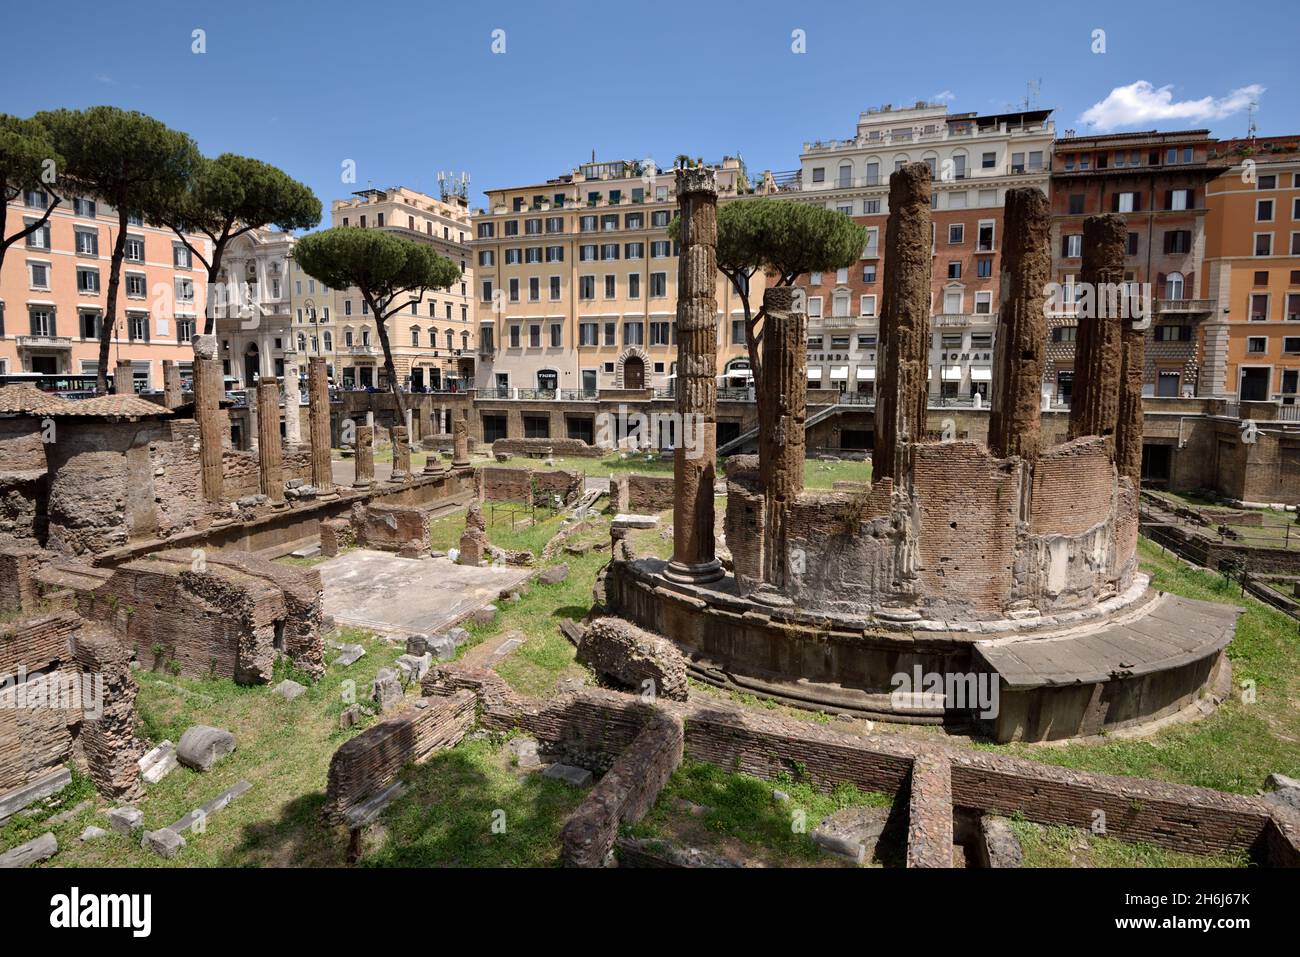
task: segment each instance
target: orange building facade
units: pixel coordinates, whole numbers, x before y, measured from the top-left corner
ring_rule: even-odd
[[[1217,395],[1255,401],[1279,401],[1285,406],[1299,404],[1300,390],[1300,136],[1219,141],[1210,159],[1222,172],[1207,185],[1207,247],[1200,295],[1218,300],[1216,321],[1204,329],[1207,368]]]

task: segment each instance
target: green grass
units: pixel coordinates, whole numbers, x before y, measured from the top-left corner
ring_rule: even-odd
[[[671,777],[650,813],[641,822],[626,829],[630,835],[641,838],[688,839],[695,846],[757,858],[771,865],[795,866],[825,859],[825,854],[811,840],[810,833],[828,813],[851,806],[891,807],[894,801],[888,795],[861,791],[847,783],[826,794],[807,782],[785,776],[769,781],[687,758]],[[697,817],[675,805],[680,799],[709,809]],[[789,802],[780,802],[772,795],[775,787],[790,795]],[[885,858],[893,863],[893,855],[885,853]]]
[[[1300,775],[1300,710],[1295,705],[1300,688],[1300,646],[1296,621],[1250,597],[1242,597],[1239,587],[1212,573],[1190,567],[1141,538],[1139,552],[1143,569],[1152,574],[1155,588],[1187,597],[1237,605],[1245,609],[1228,652],[1234,668],[1234,693],[1213,714],[1194,722],[1177,724],[1143,739],[1122,739],[1045,748],[1028,745],[990,746],[1047,763],[1099,772],[1147,777],[1244,794],[1260,790],[1269,772]],[[1247,700],[1242,683],[1253,683],[1254,702]]]
[[[466,741],[453,749],[439,753],[423,765],[408,768],[402,777],[409,789],[392,803],[383,816],[383,835],[359,859],[362,865],[410,867],[534,867],[559,865],[559,829],[588,792],[536,773],[520,774],[510,766],[508,753],[498,741],[480,739]]]
[[[1008,822],[1021,844],[1024,868],[1086,867],[1091,868],[1178,868],[1245,867],[1250,864],[1245,854],[1202,855],[1175,851],[1144,842],[1131,842],[1093,834],[1088,830],[1061,825],[1045,826],[1014,819]]]
[[[88,823],[108,829],[106,817],[92,810],[54,829],[61,851],[50,863],[65,866],[229,866],[274,865],[323,866],[345,862],[346,833],[323,825],[321,818],[329,759],[342,743],[375,721],[365,718],[359,726],[344,732],[337,726],[349,680],[355,683],[355,697],[364,698],[378,668],[390,664],[403,650],[361,631],[346,629],[336,635],[340,640],[364,644],[368,653],[350,668],[330,667],[321,682],[310,684],[283,663],[277,666],[275,682],[289,676],[308,684],[308,691],[293,702],[283,701],[266,686],[241,686],[227,680],[201,680],[138,672],[140,734],[151,746],[166,738],[175,743],[186,728],[203,723],[231,730],[237,740],[237,751],[203,775],[179,766],[157,785],[146,785],[146,798],[136,804],[144,813],[147,830],[167,826],[244,778],[253,788],[209,819],[205,834],[187,836],[187,846],[170,862],[139,847],[139,842],[113,832],[95,842],[83,844],[75,838]],[[0,834],[0,847],[13,843],[8,828]],[[101,800],[100,808],[116,806]]]

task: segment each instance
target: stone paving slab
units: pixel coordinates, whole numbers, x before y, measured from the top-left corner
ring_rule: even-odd
[[[493,603],[503,591],[522,587],[534,572],[531,568],[508,566],[473,567],[458,565],[445,558],[403,559],[391,553],[356,548],[318,565],[324,589],[323,610],[337,622],[389,634],[425,634],[443,632],[469,613]]]
[[[1241,608],[1165,594],[1147,605],[1144,614],[1092,630],[1045,638],[1031,638],[976,643],[976,653],[999,674],[1008,687],[1017,689],[1104,681],[1118,674],[1135,676],[1175,668],[1220,652],[1232,639]]]

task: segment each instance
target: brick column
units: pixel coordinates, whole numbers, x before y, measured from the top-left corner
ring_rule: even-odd
[[[766,535],[764,579],[779,593],[788,585],[789,557],[786,536],[790,505],[803,489],[804,477],[807,364],[807,316],[791,287],[765,289],[762,370],[763,401],[759,403],[759,438],[760,480],[764,493]]]
[[[164,407],[170,410],[178,408],[183,402],[183,393],[179,368],[174,360],[163,360]]]
[[[369,488],[373,482],[374,471],[373,437],[374,431],[373,426],[364,425],[356,427],[355,432],[354,460],[355,466],[354,487],[361,488]]]
[[[403,482],[410,476],[411,466],[411,457],[407,426],[394,426],[390,431],[393,456],[393,469],[389,481],[398,482]]]
[[[1119,415],[1119,392],[1122,367],[1121,330],[1112,292],[1121,289],[1124,281],[1124,254],[1127,229],[1124,220],[1117,215],[1107,214],[1088,217],[1084,223],[1080,279],[1084,292],[1078,320],[1075,368],[1069,429],[1070,439],[1092,435],[1113,439]]]
[[[133,366],[129,360],[119,360],[116,364],[114,373],[113,394],[134,394],[133,373]]]
[[[302,443],[301,428],[301,412],[300,403],[301,389],[300,370],[296,361],[286,361],[284,373],[284,408],[285,442],[293,447]]]
[[[221,362],[217,357],[217,340],[215,336],[197,336],[194,340],[195,357],[194,362],[195,418],[199,429],[201,481],[203,497],[207,502],[220,503],[223,498],[223,431],[221,418],[220,401],[223,394],[223,374]]]
[[[664,574],[673,581],[702,584],[723,578],[724,572],[715,556],[714,519],[714,492],[716,461],[717,269],[716,181],[713,172],[701,166],[676,170],[676,189],[681,221],[681,240],[676,321],[678,343],[676,409],[681,418],[683,438],[691,435],[693,442],[679,442],[674,453],[674,556]]]
[[[312,483],[321,493],[330,492],[332,485],[330,434],[330,413],[327,371],[324,357],[312,357],[309,361],[309,418],[311,449]]]
[[[462,410],[456,413],[453,423],[453,467],[469,466],[470,462],[468,446],[468,421],[466,411]]]
[[[272,377],[261,377],[257,387],[257,414],[258,452],[261,493],[269,497],[273,503],[284,502],[284,487],[280,425],[279,394],[279,381]]]
[[[912,162],[890,176],[889,213],[886,227],[880,345],[877,366],[881,371],[875,416],[875,443],[872,468],[873,480],[888,477],[899,483],[906,470],[903,464],[907,444],[919,442],[925,433],[930,345],[931,254],[931,172],[926,164]]]
[[[1051,276],[1050,233],[1050,205],[1043,191],[1033,187],[1008,189],[1006,196],[1003,235],[1000,312],[995,351],[996,358],[988,441],[989,450],[998,457],[1017,456],[1026,460],[1036,459],[1040,449],[1041,394],[1047,333],[1044,309],[1045,290]]]

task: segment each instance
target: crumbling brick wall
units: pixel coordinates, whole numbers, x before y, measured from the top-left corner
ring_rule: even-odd
[[[29,614],[35,612],[40,602],[40,590],[35,578],[36,571],[50,560],[51,555],[38,549],[19,546],[0,547],[0,612],[17,612]]]
[[[566,505],[582,493],[583,477],[581,473],[558,470],[552,471],[494,466],[486,466],[478,470],[477,475],[481,499],[489,501],[503,501],[522,502],[527,504],[550,505],[557,494]]]
[[[649,718],[645,728],[619,757],[564,825],[560,833],[562,863],[572,867],[599,867],[605,865],[622,824],[635,824],[647,814],[670,777],[683,760],[684,729],[681,717],[668,711],[655,711]]]
[[[87,620],[108,623],[136,654],[143,667],[176,671],[191,677],[227,677],[246,684],[270,681],[276,654],[282,652],[310,674],[323,675],[323,651],[320,634],[322,588],[318,571],[277,564],[249,553],[196,550],[165,551],[109,569],[75,568],[65,584],[77,591],[77,608]],[[50,572],[70,571],[55,567]]]
[[[258,452],[226,449],[223,453],[223,498],[229,502],[241,497],[258,494],[260,490],[260,468]],[[283,448],[282,453],[282,474],[285,481],[292,479],[302,479],[304,483],[310,483],[312,478],[310,446],[300,445]]]
[[[436,751],[455,746],[468,731],[475,721],[476,697],[471,691],[461,690],[444,695],[432,694],[419,705],[413,704],[379,722],[343,744],[332,756],[328,773],[324,814],[329,819],[341,823],[348,822],[349,812],[396,781],[404,766],[426,762]]]
[[[80,710],[51,707],[42,703],[49,700],[50,683],[74,677],[78,670],[72,654],[72,638],[83,623],[74,613],[61,612],[0,626],[0,681],[9,686],[0,688],[0,793],[28,784],[56,769],[71,757],[76,728],[82,718]]]
[[[639,513],[654,513],[671,509],[673,505],[675,484],[674,477],[670,475],[647,475],[632,473],[619,478],[626,482],[628,497],[627,506],[631,511]]]
[[[500,452],[521,455],[540,455],[545,449],[550,449],[554,455],[561,456],[600,457],[604,450],[594,445],[589,445],[583,440],[564,437],[554,438],[534,438],[496,439],[492,445],[493,454]]]
[[[75,657],[82,674],[93,681],[97,691],[102,691],[101,712],[97,715],[87,714],[82,723],[81,739],[90,775],[100,793],[113,800],[130,801],[144,797],[138,763],[145,750],[143,743],[135,736],[135,704],[138,688],[129,669],[130,654],[111,632],[98,626],[84,626],[75,635]]]

